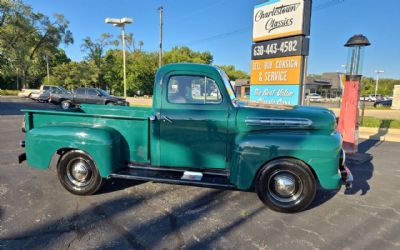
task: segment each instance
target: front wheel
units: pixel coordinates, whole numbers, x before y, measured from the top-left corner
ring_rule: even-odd
[[[80,195],[90,195],[96,193],[100,189],[104,182],[103,178],[99,174],[98,170],[94,162],[88,154],[82,151],[78,150],[74,150],[68,152],[60,158],[58,163],[57,168],[58,177],[63,187],[73,194]]]
[[[256,191],[261,201],[275,211],[292,213],[301,211],[305,209],[310,205],[314,198],[316,193],[316,181],[313,174],[308,166],[301,161],[287,158],[289,159],[280,159],[274,160],[264,166],[261,170],[255,184]]]

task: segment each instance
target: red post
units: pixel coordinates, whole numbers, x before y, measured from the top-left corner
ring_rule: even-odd
[[[342,134],[343,142],[343,148],[347,153],[352,154],[356,153],[358,150],[358,130],[359,126],[358,122],[359,112],[359,108],[358,104],[359,100],[359,87],[361,76],[355,75],[357,76],[346,76],[346,80],[345,84],[344,93],[342,97],[342,102],[339,119],[338,127],[338,131]]]

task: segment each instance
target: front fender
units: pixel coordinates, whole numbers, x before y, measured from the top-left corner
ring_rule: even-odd
[[[102,126],[68,125],[62,125],[60,126],[51,126],[35,128],[28,131],[26,135],[26,152],[28,165],[36,168],[43,169],[48,168],[52,157],[54,153],[61,149],[77,149],[85,151],[92,157],[96,164],[102,177],[108,177],[109,174],[119,169],[122,164],[123,155],[120,149],[121,137],[118,132],[111,128]]]
[[[341,146],[341,139],[339,133],[326,134],[314,132],[303,132],[273,131],[271,132],[261,131],[239,135],[236,139],[235,148],[231,164],[231,177],[230,181],[240,189],[249,189],[251,186],[260,168],[273,159],[287,157],[301,160],[311,167],[318,179],[322,187],[326,189],[337,189],[340,185],[340,176],[338,170]]]

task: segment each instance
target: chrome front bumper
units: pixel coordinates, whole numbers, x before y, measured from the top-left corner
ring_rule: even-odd
[[[351,189],[352,187],[353,179],[354,181],[353,176],[350,170],[345,166],[342,167],[338,169],[340,169],[341,178],[343,182],[345,185],[346,189]]]
[[[344,150],[342,148],[340,163],[339,167],[339,171],[341,176],[342,181],[347,189],[351,189],[352,188],[352,184],[354,180],[353,176],[351,172],[347,166],[345,165],[346,155]]]

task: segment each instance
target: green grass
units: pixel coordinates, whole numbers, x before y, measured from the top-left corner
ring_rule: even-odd
[[[391,107],[384,106],[378,107],[371,106],[367,106],[366,105],[365,110],[391,110]]]
[[[366,116],[366,117],[363,118],[363,121],[361,125],[363,127],[381,128],[385,128],[400,129],[400,120],[381,119],[379,118]]]
[[[19,91],[17,90],[4,90],[0,89],[0,95],[4,95],[4,96],[8,95],[10,96],[14,96],[18,95]]]

